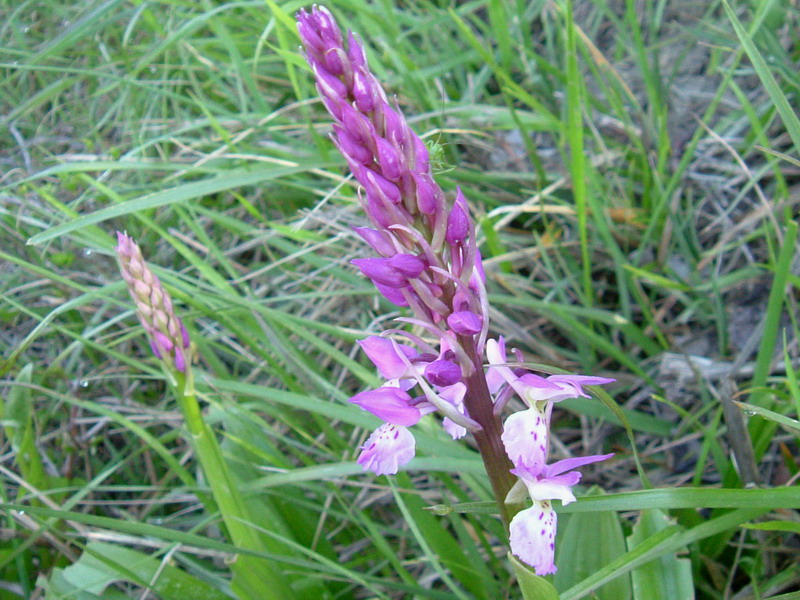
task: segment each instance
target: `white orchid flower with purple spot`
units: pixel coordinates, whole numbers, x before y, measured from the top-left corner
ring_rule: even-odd
[[[520,468],[512,470],[521,480],[533,501],[532,506],[517,513],[512,520],[510,526],[510,545],[513,554],[534,568],[537,575],[545,575],[555,573],[557,569],[554,563],[557,517],[550,501],[557,499],[565,505],[576,500],[571,488],[581,480],[581,474],[573,469],[610,458],[614,454],[606,454],[566,459],[536,469]]]

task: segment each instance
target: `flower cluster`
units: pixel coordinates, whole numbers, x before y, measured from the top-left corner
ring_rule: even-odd
[[[550,414],[555,401],[587,395],[582,386],[609,383],[606,378],[558,375],[543,377],[524,371],[520,355],[516,369],[508,365],[503,339],[487,341],[489,307],[485,289],[485,277],[467,202],[459,188],[450,202],[432,176],[428,152],[422,140],[410,129],[396,102],[391,102],[367,65],[364,48],[351,32],[345,40],[331,13],[317,6],[297,14],[298,31],[322,101],[334,120],[332,138],[362,189],[359,198],[373,226],[355,229],[377,256],[352,261],[386,299],[398,306],[409,307],[415,317],[399,319],[422,330],[426,339],[405,331],[389,331],[394,337],[371,336],[359,343],[385,380],[379,388],[358,393],[349,400],[384,421],[362,447],[357,463],[377,474],[394,474],[414,457],[415,441],[409,429],[425,415],[438,412],[445,430],[455,439],[471,431],[481,454],[502,514],[506,515],[512,551],[540,574],[554,573],[553,556],[556,518],[549,501],[559,498],[564,504],[575,499],[570,489],[581,477],[573,468],[607,458],[611,455],[570,459],[547,465]],[[527,489],[534,506],[509,516],[505,503],[510,490]],[[515,393],[529,408],[511,415],[501,424],[502,409]],[[484,352],[491,367],[484,372]]]
[[[164,290],[158,277],[152,273],[144,260],[138,244],[125,233],[117,232],[118,244],[116,248],[121,272],[136,307],[136,313],[148,336],[153,353],[170,367],[182,372],[186,369],[190,342],[187,330],[174,312],[169,294]]]
[[[466,415],[463,401],[467,388],[463,382],[461,368],[453,359],[453,353],[442,343],[443,349],[438,355],[423,340],[416,338],[417,344],[428,351],[420,354],[414,347],[383,337],[373,336],[358,342],[386,381],[381,387],[358,394],[349,400],[386,422],[374,431],[363,447],[357,462],[377,474],[394,474],[414,456],[414,438],[406,428],[417,423],[423,415],[438,411],[444,415],[443,427],[455,439],[463,437],[469,429],[476,431],[480,426]],[[421,396],[413,397],[408,393],[418,386]]]
[[[546,378],[528,372],[523,368],[512,369],[508,363],[503,337],[496,341],[490,338],[485,352],[491,366],[487,375],[490,388],[494,395],[496,409],[500,410],[511,395],[516,394],[528,408],[510,415],[504,422],[502,440],[507,453],[515,467],[512,471],[520,480],[533,502],[532,506],[517,513],[510,523],[510,544],[513,553],[534,568],[538,576],[556,572],[554,561],[555,537],[557,518],[550,501],[557,499],[566,505],[576,499],[570,489],[580,481],[581,475],[573,469],[610,458],[612,454],[587,456],[562,460],[550,465],[546,463],[549,449],[550,431],[550,420],[553,404],[567,398],[588,397],[582,386],[611,383],[613,379],[575,375],[552,375]],[[522,355],[517,355],[517,362],[522,363]]]
[[[486,338],[488,305],[484,287],[484,277],[467,202],[460,188],[450,204],[432,176],[426,145],[409,127],[396,103],[390,103],[383,89],[368,68],[364,49],[351,32],[346,44],[337,25],[328,10],[315,6],[310,14],[303,10],[298,15],[298,29],[322,100],[334,120],[333,139],[364,191],[359,198],[375,228],[360,227],[355,230],[379,256],[352,261],[390,303],[412,309],[415,318],[407,320],[423,328],[439,343],[436,350],[417,337],[412,339],[417,348],[373,336],[360,344],[387,380],[384,386],[358,395],[351,400],[383,419],[387,423],[374,432],[364,447],[358,462],[377,473],[393,473],[415,455],[413,437],[403,428],[416,423],[422,415],[438,410],[445,416],[444,425],[456,437],[481,426],[466,416],[463,404],[466,387],[463,380],[481,367],[472,354],[480,356]],[[413,398],[408,392],[418,385],[421,393]]]

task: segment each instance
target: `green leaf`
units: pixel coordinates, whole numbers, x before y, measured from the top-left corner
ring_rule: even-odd
[[[93,542],[88,545],[78,561],[63,570],[63,578],[79,590],[102,596],[107,587],[116,581],[127,581],[149,587],[164,600],[182,600],[189,598],[196,600],[221,600],[229,598],[223,592],[175,567],[166,562],[137,551],[107,543]]]
[[[790,533],[800,534],[800,523],[792,521],[785,521],[775,520],[773,521],[767,521],[755,524],[743,524],[742,527],[746,529],[769,531],[789,532]]]
[[[33,364],[26,364],[19,372],[16,378],[17,385],[12,386],[8,393],[6,402],[0,395],[0,416],[7,436],[11,442],[13,451],[17,452],[18,459],[26,428],[31,418],[31,391],[27,384],[32,382]]]
[[[625,539],[617,514],[611,510],[592,513],[580,513],[570,516],[565,527],[560,528],[556,543],[556,563],[558,567],[554,580],[555,587],[560,591],[568,589],[595,573],[625,553],[626,549]],[[623,576],[609,582],[595,590],[596,597],[600,600],[629,600],[631,596],[630,578]],[[604,496],[604,492],[598,488],[592,488],[587,496]]]
[[[750,59],[757,74],[774,105],[780,115],[796,149],[800,152],[800,122],[792,106],[775,79],[766,61],[754,43],[752,38],[738,19],[727,0],[723,0],[722,5],[733,26],[736,33],[740,40],[745,51]]]
[[[776,423],[782,426],[795,436],[800,429],[800,421],[780,414],[762,407],[747,403],[739,402],[733,402],[747,414],[757,414],[768,420]]]
[[[558,600],[559,596],[557,591],[549,581],[543,577],[537,575],[527,566],[509,552],[508,557],[512,565],[524,600]]]
[[[85,227],[118,217],[145,210],[202,197],[232,189],[259,184],[275,178],[308,170],[307,166],[295,166],[245,171],[232,171],[219,176],[185,184],[159,191],[131,200],[118,203],[51,228],[33,236],[28,241],[28,245],[36,245],[67,234]]]
[[[128,600],[128,597],[121,592],[112,588],[107,590],[102,597],[87,591],[83,591],[80,587],[76,587],[66,579],[62,568],[55,568],[47,580],[41,579],[39,583],[45,593],[45,600]]]
[[[602,511],[623,511],[657,509],[706,508],[762,508],[767,509],[788,508],[792,509],[800,505],[800,486],[756,489],[684,488],[674,488],[654,489],[595,496],[585,496],[580,498],[581,502],[575,502],[565,506],[557,505],[555,509],[559,515],[575,513],[594,513]],[[435,514],[448,514],[452,512],[464,513],[497,514],[495,502],[471,502],[452,505],[441,504],[429,507]]]
[[[694,596],[691,563],[688,559],[678,559],[675,554],[665,555],[632,571],[631,575],[634,600],[693,600]],[[659,510],[644,510],[634,528],[632,535],[628,537],[628,549],[633,550],[660,532],[672,526],[666,514]]]

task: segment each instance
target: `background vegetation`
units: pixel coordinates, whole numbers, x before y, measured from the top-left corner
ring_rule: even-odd
[[[299,598],[517,598],[497,519],[482,511],[489,494],[479,458],[468,443],[453,443],[432,422],[420,424],[419,456],[396,478],[364,476],[353,459],[376,420],[345,401],[376,378],[353,342],[399,317],[347,263],[366,251],[349,227],[363,223],[353,182],[327,136],[328,119],[317,100],[292,22],[299,2],[183,0],[0,0],[0,367],[2,398],[0,598],[230,598],[230,560],[242,551],[281,572]],[[364,40],[372,67],[438,156],[439,180],[448,191],[462,184],[479,223],[492,303],[492,332],[504,335],[532,361],[571,371],[616,377],[608,398],[564,402],[555,420],[557,457],[614,450],[616,458],[586,471],[584,498],[561,512],[557,585],[566,599],[800,598],[798,452],[797,224],[800,126],[797,116],[800,11],[795,0],[655,0],[407,2],[336,0],[327,6]],[[135,318],[113,257],[114,229],[132,234],[171,293],[197,347],[196,386],[226,457],[225,467],[247,499],[261,549],[232,546],[168,385]]]

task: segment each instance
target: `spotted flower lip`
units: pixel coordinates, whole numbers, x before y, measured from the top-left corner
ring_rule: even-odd
[[[533,568],[538,576],[555,573],[557,569],[554,563],[557,517],[550,501],[558,499],[565,505],[576,500],[571,488],[580,481],[581,474],[572,469],[611,458],[614,454],[607,454],[565,459],[549,465],[541,465],[535,468],[518,468],[511,471],[521,479],[533,501],[532,506],[517,513],[510,523],[510,544],[512,553]]]
[[[396,474],[401,467],[409,462],[415,456],[415,441],[413,436],[406,427],[385,423],[376,429],[370,436],[362,447],[357,462],[364,470],[368,470],[378,475],[389,475]]]
[[[523,469],[527,472],[543,469],[546,462],[549,443],[549,421],[548,414],[536,407],[511,414],[505,421],[501,438],[507,454],[517,469]]]

